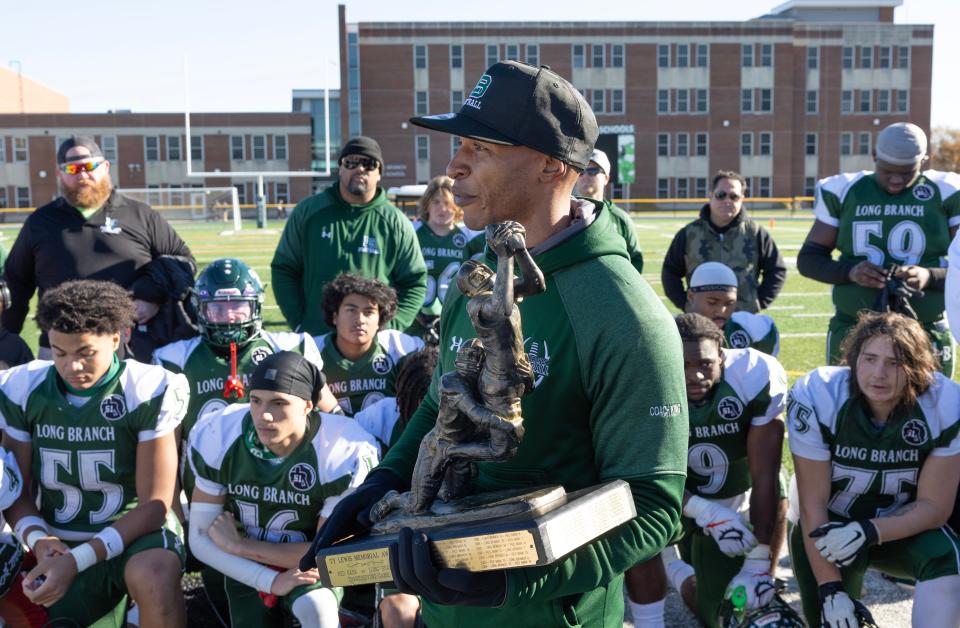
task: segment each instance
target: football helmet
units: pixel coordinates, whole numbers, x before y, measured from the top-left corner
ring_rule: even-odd
[[[721,605],[719,616],[720,624],[723,628],[804,628],[805,624],[798,613],[791,608],[777,593],[769,604],[760,608],[745,612],[741,615],[736,612],[730,600],[725,600]]]
[[[195,306],[198,313],[198,327],[204,340],[215,346],[227,347],[234,342],[240,347],[255,339],[262,330],[262,307],[265,297],[265,288],[256,271],[237,258],[223,258],[211,262],[200,274],[196,281],[193,296]]]

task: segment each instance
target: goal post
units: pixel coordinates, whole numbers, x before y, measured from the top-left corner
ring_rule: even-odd
[[[149,205],[154,209],[160,212],[169,220],[216,221],[233,222],[233,231],[240,231],[242,227],[242,219],[237,188],[231,186],[226,187],[175,187],[153,188],[118,188],[118,192]]]

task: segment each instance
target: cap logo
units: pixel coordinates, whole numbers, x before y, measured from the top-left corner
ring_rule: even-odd
[[[272,381],[276,381],[278,373],[277,369],[271,368],[265,372],[264,379]]]
[[[487,90],[492,83],[492,77],[487,74],[483,74],[478,81],[474,89],[470,92],[469,97],[465,99],[463,105],[471,107],[479,110],[481,107],[480,99],[484,96]]]

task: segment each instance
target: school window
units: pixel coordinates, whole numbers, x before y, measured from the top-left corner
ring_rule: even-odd
[[[416,145],[416,160],[429,161],[429,137],[425,135],[417,135],[415,139]]]
[[[858,155],[870,155],[871,135],[869,132],[862,132],[858,134]]]
[[[144,157],[145,161],[159,161],[160,158],[159,153],[159,137],[155,136],[145,136],[144,139],[145,155]]]
[[[687,113],[689,110],[689,93],[687,89],[681,89],[676,91],[676,111],[679,113]]]
[[[689,63],[689,46],[685,44],[678,44],[677,49],[677,67],[688,67]]]
[[[807,69],[818,69],[819,65],[819,47],[807,47]]]
[[[191,136],[191,144],[190,148],[191,156],[191,160],[196,161],[203,161],[203,136]]]
[[[255,160],[266,160],[266,137],[262,135],[255,135],[251,137],[253,158]]]
[[[891,48],[887,46],[882,47],[878,47],[877,52],[877,68],[891,68]]]
[[[909,108],[909,92],[906,90],[898,90],[897,95],[897,111],[903,113],[908,112]]]
[[[772,63],[773,49],[772,44],[763,44],[761,46],[760,61],[759,65],[763,67],[771,67]]]
[[[624,104],[624,90],[620,89],[613,89],[611,92],[611,100],[610,113],[622,113],[625,111]]]
[[[753,134],[749,132],[741,133],[740,150],[740,154],[743,156],[749,156],[753,154]]]
[[[814,133],[807,133],[805,137],[805,155],[817,155],[817,135]]]
[[[678,133],[676,139],[676,155],[685,157],[689,155],[689,134],[685,133]]]
[[[592,90],[592,107],[595,113],[605,113],[605,94],[604,90]]]
[[[741,109],[743,113],[749,113],[753,111],[753,90],[749,89],[743,89],[741,99]]]
[[[677,196],[680,198],[689,198],[689,191],[688,180],[685,176],[677,179],[676,186],[677,184]]]
[[[526,49],[525,58],[527,63],[534,66],[539,66],[539,46],[536,44],[527,44]]]
[[[701,177],[697,177],[695,180],[695,187],[694,196],[697,198],[703,198],[708,196],[707,187],[707,178]]]
[[[451,111],[458,111],[463,103],[463,90],[453,90],[451,93]]]
[[[770,177],[759,177],[759,196],[767,198],[771,196],[771,181]]]
[[[708,90],[704,89],[696,89],[696,111],[699,113],[704,113],[708,112]]]
[[[661,44],[657,46],[658,52],[658,67],[664,68],[670,66],[670,45]]]
[[[6,162],[5,143],[5,138],[2,136],[0,136],[0,163]],[[5,189],[0,185],[0,191],[3,191],[5,194]]]
[[[231,136],[230,140],[231,150],[231,160],[245,160],[244,151],[244,140],[243,136]]]
[[[415,91],[415,111],[416,115],[426,115],[428,112],[428,91]]]
[[[454,69],[463,68],[463,45],[451,45],[450,50],[450,67]]]
[[[288,184],[286,183],[275,183],[275,198],[278,203],[285,203],[289,201]]]
[[[620,68],[624,67],[624,46],[621,44],[613,44],[611,47],[611,67]]]
[[[877,99],[876,108],[877,112],[884,113],[889,112],[890,108],[890,94],[889,90],[879,90],[877,93]]]
[[[758,90],[760,91],[759,112],[768,112],[772,111],[772,90],[770,89],[765,88]]]
[[[669,156],[669,134],[665,133],[657,133],[657,156]]]
[[[841,113],[853,113],[853,94],[852,90],[843,90],[841,93]]]
[[[13,137],[13,162],[27,162],[29,159],[28,143],[26,137]]]
[[[753,44],[744,44],[742,46],[741,59],[743,67],[752,67],[754,64],[754,48]]]
[[[605,47],[602,43],[599,45],[595,44],[591,46],[592,55],[591,62],[592,67],[599,68],[604,67]]]
[[[873,47],[866,46],[864,47],[860,47],[860,67],[864,69],[871,69],[873,66]]]
[[[105,159],[113,162],[117,161],[117,145],[116,136],[102,136],[100,142],[100,146]],[[2,143],[0,143],[0,154],[2,154]],[[4,159],[0,156],[0,162]]]
[[[669,113],[669,105],[670,99],[668,90],[660,89],[657,93],[657,113]]]
[[[853,47],[842,47],[842,69],[853,69],[854,51]]]
[[[803,192],[804,196],[814,196],[815,192],[816,182],[816,177],[804,177],[804,190]]]
[[[7,199],[7,193],[5,187],[0,187],[0,208],[8,208]]]
[[[759,132],[758,154],[764,156],[768,156],[772,154],[772,132]]]
[[[181,154],[181,138],[178,136],[167,136],[167,160],[174,161],[178,161],[182,159]]]
[[[709,46],[705,45],[696,45],[696,66],[701,67],[706,67],[709,65],[708,56]]]
[[[506,47],[506,52],[505,56],[506,60],[510,60],[519,61],[519,46],[515,44],[508,44]]]
[[[869,90],[860,90],[859,93],[860,100],[859,101],[859,111],[862,113],[869,113],[872,109],[872,92]]]
[[[696,156],[708,156],[708,133],[697,133],[695,137],[695,152]]]
[[[273,135],[274,149],[274,160],[285,160],[288,158],[287,153],[287,135]]]
[[[241,205],[246,204],[246,185],[241,183],[242,184],[235,184],[234,186],[237,190],[238,204]]]
[[[806,114],[816,114],[818,111],[818,90],[806,90]]]
[[[427,47],[424,45],[414,45],[414,64],[416,69],[427,69]]]
[[[31,207],[31,192],[29,187],[16,187],[16,195],[17,207],[22,208]]]
[[[852,155],[852,133],[846,132],[840,134],[840,154],[844,156]]]
[[[583,68],[585,65],[585,46],[580,44],[576,44],[572,46],[572,68]]]
[[[499,45],[486,45],[486,66],[489,67],[493,65],[499,61]]]
[[[657,198],[669,198],[670,194],[670,186],[668,178],[657,178]]]
[[[910,67],[910,48],[906,46],[898,46],[897,65],[898,68],[905,69]]]

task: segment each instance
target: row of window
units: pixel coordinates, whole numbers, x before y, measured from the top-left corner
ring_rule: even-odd
[[[13,162],[25,162],[29,161],[29,154],[27,137],[13,137],[11,140],[12,156]],[[0,162],[6,161],[6,138],[0,135]]]
[[[13,207],[17,207],[21,208],[32,207],[31,198],[31,191],[29,187],[16,187],[14,190],[14,203]],[[3,186],[0,186],[0,208],[5,208],[9,207],[7,196],[7,188]]]
[[[854,47],[846,46],[841,49],[842,69],[871,69],[875,68],[879,69],[898,68],[905,69],[910,67],[910,46],[860,46]]]
[[[657,93],[657,114],[668,114],[707,113],[709,109],[708,96],[710,90],[704,89],[659,89]]]
[[[709,63],[709,46],[705,44],[658,44],[657,49],[657,64],[659,68],[676,67],[707,67]]]
[[[708,156],[708,133],[695,133],[693,139],[693,145],[691,146],[689,133],[677,133],[672,136],[668,133],[657,133],[657,155],[662,157],[673,156],[678,156],[682,157],[691,156]],[[671,148],[671,138],[674,140]]]
[[[909,112],[909,90],[842,90],[841,95],[841,113],[887,113],[891,112],[904,113]]]
[[[492,44],[485,47],[486,63],[488,67],[501,60],[507,60],[524,61],[532,65],[539,65],[539,44]],[[451,69],[462,69],[464,65],[464,48],[462,44],[452,44],[449,48],[449,61]],[[428,49],[426,45],[413,45],[414,69],[427,69],[429,65]]]
[[[663,177],[657,179],[657,198],[705,198],[709,195],[708,187],[709,179],[705,177]],[[748,196],[764,198],[768,198],[772,196],[771,178],[766,176],[746,177],[748,184]]]

